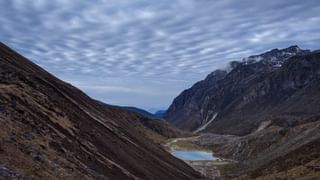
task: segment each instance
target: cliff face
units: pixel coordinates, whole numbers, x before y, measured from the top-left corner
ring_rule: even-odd
[[[296,46],[293,46],[288,48],[279,50],[275,49],[260,55],[252,56],[243,60],[242,62],[232,62],[232,70],[228,73],[224,72],[222,76],[213,74],[213,79],[208,78],[195,84],[192,88],[186,90],[176,98],[166,114],[166,118],[176,126],[182,129],[194,131],[205,125],[204,131],[222,134],[245,135],[255,131],[264,124],[268,126],[275,124],[285,127],[298,125],[319,114],[320,104],[316,99],[320,99],[320,54],[316,52],[311,52],[307,50],[302,50]],[[191,126],[189,122],[193,122]],[[211,120],[213,121],[206,125]]]
[[[206,79],[202,81],[198,82],[189,89],[184,91],[177,97],[175,99],[169,108],[165,115],[165,119],[167,120],[175,126],[181,129],[186,130],[195,130],[209,121],[209,114],[212,118],[214,112],[208,109],[209,97],[215,92],[218,87],[218,81],[223,79],[227,75],[226,71],[217,70],[206,77]]]
[[[171,156],[158,145],[153,143],[146,135],[141,127],[141,120],[139,116],[121,109],[107,108],[98,103],[73,86],[58,79],[2,44],[0,44],[0,160],[0,178],[17,178],[30,177],[36,179],[80,179],[84,178],[91,179],[199,179],[198,174],[183,162]]]

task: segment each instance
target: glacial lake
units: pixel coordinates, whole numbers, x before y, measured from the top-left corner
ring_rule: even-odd
[[[212,154],[212,153],[204,151],[185,151],[179,150],[175,150],[171,152],[172,155],[180,159],[185,160],[215,160],[218,158],[215,158]]]

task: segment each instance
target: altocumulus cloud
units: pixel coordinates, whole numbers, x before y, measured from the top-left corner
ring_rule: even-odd
[[[79,87],[92,96],[111,104],[130,105],[146,108],[168,106],[173,97],[196,81],[201,79],[207,74],[217,68],[224,67],[228,61],[238,59],[273,48],[282,48],[296,43],[303,48],[315,49],[319,48],[320,32],[320,4],[318,0],[303,1],[299,0],[240,0],[220,0],[216,1],[204,0],[92,0],[88,1],[64,0],[1,0],[0,5],[0,40],[18,51],[57,76]]]

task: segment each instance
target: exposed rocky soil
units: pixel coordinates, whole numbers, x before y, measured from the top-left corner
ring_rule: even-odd
[[[223,135],[209,133],[187,138],[178,138],[169,141],[167,145],[173,149],[188,150],[212,150],[215,157],[220,157],[220,160],[208,161],[185,161],[191,166],[209,179],[318,179],[320,176],[320,121],[318,121],[298,126],[294,128],[284,128],[277,126],[272,126],[257,132],[245,136]]]
[[[231,160],[230,163],[221,166],[213,165],[219,170],[222,177],[226,177],[238,179],[261,179],[265,178],[269,179],[290,178],[294,179],[305,178],[315,178],[320,177],[320,148],[319,144],[320,140],[320,118],[319,121],[308,123],[294,127],[286,128],[278,126],[271,126],[269,127],[245,136],[224,135],[214,134],[203,134],[192,139],[186,139],[190,143],[203,148],[212,150],[216,156],[225,158]]]

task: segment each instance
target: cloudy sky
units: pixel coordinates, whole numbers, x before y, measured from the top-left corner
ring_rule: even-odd
[[[152,108],[166,108],[177,95],[184,89],[189,87],[195,82],[202,79],[209,73],[218,68],[224,68],[228,61],[242,58],[274,48],[282,48],[295,44],[308,49],[320,49],[320,1],[316,0],[172,0],[37,0],[0,0],[0,40],[60,78],[71,83],[85,91],[91,96],[111,104],[136,106],[147,109]]]

